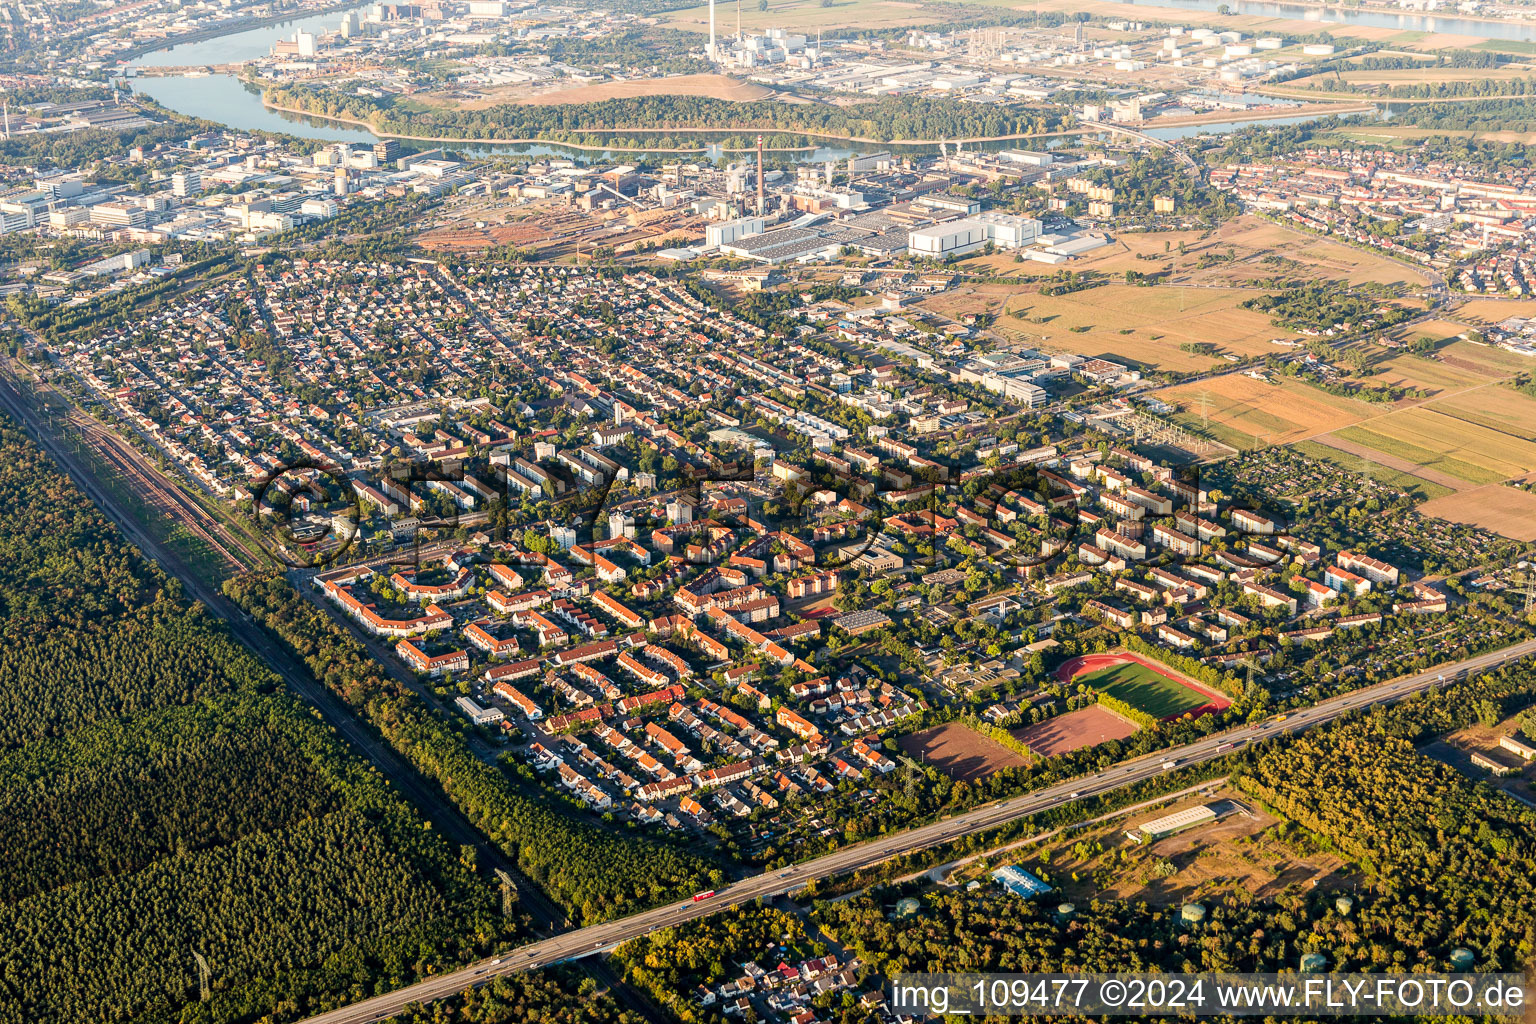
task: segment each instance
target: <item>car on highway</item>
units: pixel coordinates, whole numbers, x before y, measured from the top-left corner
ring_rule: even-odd
[[[1079,798],[1080,794],[1078,791],[1073,791],[1068,794],[1070,799],[1075,799]]]

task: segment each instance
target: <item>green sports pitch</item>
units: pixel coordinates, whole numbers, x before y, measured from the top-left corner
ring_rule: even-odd
[[[1129,662],[1109,666],[1074,677],[1073,682],[1079,682],[1119,700],[1159,720],[1184,714],[1209,705],[1211,697],[1143,665]]]

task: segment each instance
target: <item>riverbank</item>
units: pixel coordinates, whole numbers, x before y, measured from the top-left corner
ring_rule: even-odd
[[[114,55],[113,59],[120,63],[127,64],[151,54],[172,50],[176,47],[214,40],[241,33],[359,8],[358,0],[341,0],[336,2],[301,11],[288,11],[267,17],[241,19],[238,24],[227,24],[169,39],[149,41],[143,46]],[[152,66],[159,68],[193,68],[209,66],[205,63],[193,62],[184,65],[170,64]]]

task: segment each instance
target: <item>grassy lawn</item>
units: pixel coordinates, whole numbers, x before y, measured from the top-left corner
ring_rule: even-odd
[[[1073,678],[1073,683],[1080,682],[1122,701],[1158,719],[1179,715],[1210,703],[1210,698],[1177,681],[1137,663],[1126,663],[1105,668]]]

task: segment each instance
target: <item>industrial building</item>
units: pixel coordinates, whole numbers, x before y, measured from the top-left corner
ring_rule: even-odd
[[[917,255],[941,259],[978,250],[991,242],[999,248],[1014,249],[1034,244],[1042,235],[1042,224],[1038,219],[992,211],[988,211],[960,220],[938,224],[914,230],[908,236],[908,250]]]
[[[737,219],[707,226],[705,232],[706,247],[713,249],[719,248],[741,239],[762,234],[765,226],[764,217],[743,217]]]
[[[991,873],[992,879],[1011,893],[1022,898],[1029,898],[1052,891],[1052,887],[1028,871],[1013,865],[1008,865]]]
[[[1140,843],[1160,839],[1199,825],[1216,821],[1218,816],[1210,806],[1202,805],[1196,807],[1188,808],[1142,824],[1125,832],[1126,836],[1133,842]]]
[[[986,226],[975,220],[961,220],[910,231],[908,238],[908,251],[917,256],[939,259],[971,252],[983,248],[989,239]]]

